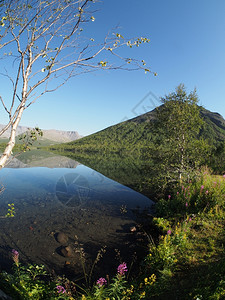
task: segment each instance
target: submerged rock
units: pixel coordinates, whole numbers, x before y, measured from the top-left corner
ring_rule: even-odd
[[[136,232],[137,230],[138,229],[134,226],[130,227],[130,229],[131,232]]]
[[[71,246],[65,246],[67,247],[62,247],[61,250],[61,254],[65,257],[71,257],[74,253],[74,252]]]
[[[61,232],[60,232],[58,233],[57,233],[55,237],[57,242],[58,242],[63,245],[67,244],[68,242],[68,237],[65,233]]]

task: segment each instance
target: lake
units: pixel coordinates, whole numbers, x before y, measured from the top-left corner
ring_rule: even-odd
[[[118,264],[114,261],[120,258],[130,261],[133,254],[138,251],[138,246],[141,249],[144,236],[139,224],[144,215],[151,215],[151,207],[153,203],[149,198],[135,191],[72,159],[41,151],[31,151],[12,160],[7,167],[0,171],[0,182],[4,189],[0,196],[0,224],[1,228],[0,243],[0,262],[3,269],[7,269],[12,263],[10,250],[15,249],[20,253],[21,262],[29,263],[45,264],[49,271],[53,270],[58,273],[64,273],[73,277],[82,276],[82,267],[80,257],[84,251],[86,264],[90,267],[100,249],[104,246],[106,247],[105,259],[99,265],[104,264],[104,271],[110,273],[110,268]],[[15,216],[11,218],[4,218],[11,203],[15,205]]]

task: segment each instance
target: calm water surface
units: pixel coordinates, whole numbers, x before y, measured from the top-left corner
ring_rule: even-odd
[[[140,237],[137,224],[139,215],[144,211],[149,211],[153,202],[146,197],[119,183],[114,181],[95,171],[68,158],[50,155],[37,157],[29,155],[29,160],[23,157],[23,161],[15,160],[6,168],[0,171],[0,182],[5,188],[4,192],[0,194],[0,224],[1,228],[0,241],[0,262],[3,269],[8,267],[11,263],[11,249],[19,250],[21,259],[25,263],[32,263],[45,264],[49,269],[53,269],[57,272],[69,273],[75,276],[81,273],[79,254],[80,248],[84,249],[87,261],[90,265],[102,245],[107,247],[106,256],[112,263],[112,258],[115,254],[115,249],[119,249],[124,257],[134,251]],[[15,218],[5,218],[9,203],[15,203]],[[61,232],[68,238],[65,242],[59,242],[56,235]],[[69,245],[72,252],[67,255],[62,250]]]

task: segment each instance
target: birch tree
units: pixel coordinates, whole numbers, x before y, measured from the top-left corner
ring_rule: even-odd
[[[144,60],[139,61],[133,58],[120,56],[120,49],[124,47],[130,48],[138,46],[144,43],[149,43],[149,39],[145,37],[127,39],[116,29],[111,31],[104,38],[101,43],[95,43],[94,38],[85,36],[85,31],[95,20],[95,1],[90,0],[3,0],[0,3],[0,59],[1,75],[6,77],[12,83],[12,91],[10,99],[5,99],[0,93],[0,100],[3,108],[8,117],[8,122],[0,132],[0,137],[6,130],[10,129],[10,136],[9,141],[3,153],[0,158],[0,168],[4,167],[10,155],[15,144],[16,131],[25,110],[26,110],[44,94],[55,90],[66,83],[73,77],[83,73],[96,71],[102,69],[107,70],[112,69],[141,70],[151,73],[150,69],[146,67]]]
[[[200,111],[198,105],[198,98],[196,90],[188,94],[183,84],[180,84],[176,89],[176,91],[160,99],[163,105],[157,108],[153,131],[157,138],[155,142],[155,149],[150,155],[154,162],[153,170],[154,174],[154,179],[157,180],[161,190],[163,190],[170,185],[181,183],[185,180],[190,179],[199,166],[205,162],[209,148],[207,142],[200,137],[200,131],[204,124],[204,122],[200,115]]]

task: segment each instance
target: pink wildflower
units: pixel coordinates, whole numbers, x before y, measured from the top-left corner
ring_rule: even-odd
[[[59,284],[56,288],[58,293],[60,293],[64,294],[66,291],[64,287],[60,285]]]
[[[126,263],[125,262],[121,264],[120,264],[117,269],[118,274],[122,276],[122,275],[126,274],[124,273],[128,271]]]
[[[185,206],[188,207],[188,203],[186,201]]]
[[[101,287],[107,284],[107,280],[104,278],[102,277],[97,280],[97,284],[100,288]]]
[[[171,234],[171,230],[168,230],[167,233],[167,235],[170,235]]]
[[[168,199],[172,198],[171,197],[171,195],[168,195]]]
[[[204,185],[201,185],[201,190],[205,189],[204,188]]]
[[[13,249],[12,250],[12,256],[13,260],[17,267],[19,266],[19,252],[17,250]]]

